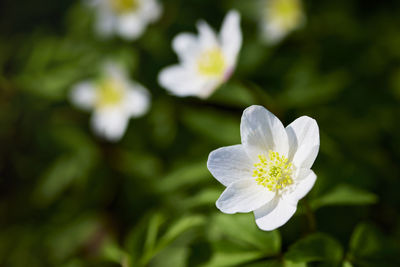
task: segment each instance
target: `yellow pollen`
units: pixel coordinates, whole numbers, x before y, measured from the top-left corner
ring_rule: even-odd
[[[267,7],[267,17],[279,24],[282,28],[289,29],[295,28],[300,22],[302,18],[302,10],[301,1],[297,0],[269,0]]]
[[[220,48],[217,47],[212,49],[207,50],[200,54],[200,55],[197,61],[197,65],[199,73],[203,75],[210,76],[218,76],[222,75],[225,69],[226,65],[225,59],[223,54]]]
[[[280,153],[269,150],[267,158],[264,154],[258,155],[259,160],[260,161],[254,164],[253,176],[257,182],[257,184],[261,185],[267,188],[271,191],[274,192],[281,190],[293,183],[291,176],[293,171],[292,163],[288,162],[288,159],[284,156],[278,155]]]
[[[113,79],[106,79],[102,81],[101,81],[99,85],[98,92],[98,97],[96,102],[96,106],[99,108],[104,107],[117,105],[122,101],[124,88],[122,83]]]
[[[117,13],[121,14],[126,13],[131,11],[135,11],[139,6],[139,0],[109,0],[110,2],[111,8]]]

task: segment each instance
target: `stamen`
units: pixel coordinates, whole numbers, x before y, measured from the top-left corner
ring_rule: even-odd
[[[139,6],[139,1],[137,0],[109,0],[112,8],[115,12],[121,14],[126,13],[131,11],[135,11]]]
[[[96,105],[99,108],[103,107],[116,105],[120,103],[122,101],[123,97],[123,84],[120,82],[113,79],[106,79],[100,82],[98,90],[99,90]]]
[[[199,57],[197,63],[198,70],[200,74],[210,76],[218,76],[222,75],[225,69],[226,65],[224,56],[220,48],[216,48],[210,49],[203,52]]]
[[[267,6],[267,16],[274,22],[279,24],[282,28],[286,29],[290,29],[295,27],[301,20],[302,15],[302,11],[301,2],[298,0],[271,0]]]
[[[275,192],[283,189],[294,183],[291,177],[293,170],[292,162],[288,162],[288,159],[284,156],[278,155],[280,153],[269,150],[268,153],[268,159],[264,154],[258,155],[259,160],[260,161],[254,164],[253,176],[259,185],[261,185],[269,189],[270,191]]]

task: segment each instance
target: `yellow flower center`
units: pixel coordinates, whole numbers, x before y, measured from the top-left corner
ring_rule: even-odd
[[[197,63],[198,70],[200,74],[208,76],[219,76],[223,74],[226,65],[224,56],[220,48],[217,47],[212,49],[207,50],[200,54]]]
[[[122,101],[123,97],[123,94],[124,88],[122,83],[114,79],[106,79],[100,83],[98,90],[98,96],[96,106],[99,108],[117,105],[118,104]]]
[[[270,191],[275,192],[279,191],[294,183],[291,177],[293,170],[292,162],[290,164],[285,156],[280,156],[278,152],[276,152],[269,150],[267,158],[264,154],[258,155],[259,161],[254,166],[253,176],[259,185],[261,185],[269,189]]]
[[[282,27],[288,29],[295,28],[302,18],[302,9],[300,0],[271,0],[267,6],[267,15],[271,20],[276,22]]]
[[[121,14],[126,13],[131,11],[135,11],[139,6],[139,0],[109,0],[112,8],[115,12]]]

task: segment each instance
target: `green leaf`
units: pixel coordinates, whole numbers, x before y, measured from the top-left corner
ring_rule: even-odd
[[[369,192],[349,185],[342,184],[336,187],[329,192],[318,198],[312,200],[311,205],[313,209],[317,209],[323,206],[336,205],[364,205],[373,204],[377,202],[378,198],[375,194]]]
[[[128,261],[129,261],[129,254],[124,251],[118,244],[115,240],[107,239],[109,240],[104,241],[102,246],[101,253],[102,257],[107,260],[118,264],[123,264],[123,262]]]
[[[78,259],[70,259],[69,261],[62,265],[60,266],[63,267],[84,267],[85,265],[83,261],[84,260]]]
[[[329,236],[325,234],[320,233],[316,233],[308,236],[298,241],[289,247],[288,251],[285,255],[285,259],[295,262],[312,262],[317,261],[338,262],[342,259],[343,251],[342,247],[336,240]]]
[[[400,262],[399,256],[399,249],[397,244],[397,240],[393,240],[386,236],[377,228],[371,224],[361,223],[355,229],[351,237],[349,247],[349,259],[355,264],[362,264],[366,266],[399,266]]]
[[[264,255],[262,251],[251,250],[247,250],[242,246],[230,242],[224,241],[214,242],[214,252],[212,257],[208,263],[201,266],[204,267],[216,267],[231,266],[235,266],[253,261],[262,258]]]
[[[148,180],[154,178],[158,180],[161,174],[162,164],[160,159],[155,155],[151,154],[147,151],[115,149],[114,151],[115,155],[113,159],[113,163],[118,170],[130,177],[136,177],[134,178],[142,177]]]
[[[200,182],[206,180],[210,178],[210,174],[207,168],[206,161],[201,161],[199,162],[187,163],[173,170],[165,177],[159,181],[156,185],[158,189],[162,192],[168,192],[173,191],[179,189],[183,187],[187,187],[192,185],[196,185]]]
[[[215,230],[210,234],[213,236],[220,236],[220,238],[225,236],[230,239],[246,246],[246,247],[262,251],[264,256],[270,256],[277,255],[280,251],[281,243],[281,239],[278,231],[269,231],[271,232],[262,231],[256,226],[253,214],[239,214],[231,215],[219,214],[214,217],[213,223]]]
[[[134,226],[128,234],[125,243],[125,247],[129,254],[131,262],[132,262],[132,266],[136,266],[140,265],[138,263],[143,255],[144,254],[143,249],[143,245],[145,241],[146,237],[148,224],[151,218],[148,214],[142,218],[140,222]]]
[[[187,209],[194,208],[200,206],[209,206],[214,205],[214,204],[219,197],[221,193],[221,189],[208,188],[203,190],[194,196],[187,199],[184,204]]]
[[[205,109],[199,109],[187,108],[182,114],[182,118],[185,125],[196,133],[200,135],[205,136],[213,140],[219,144],[224,145],[229,145],[236,144],[240,143],[240,136],[239,132],[240,120],[240,116],[232,116],[232,113],[229,113],[217,110]]]
[[[41,178],[39,183],[34,194],[35,202],[41,205],[46,205],[50,203],[57,197],[69,186],[78,179],[82,178],[82,161],[77,158],[75,154],[70,154],[61,156],[52,163]]]
[[[174,223],[164,235],[165,236],[161,237],[157,245],[157,249],[161,249],[166,246],[174,240],[180,235],[184,232],[194,227],[197,227],[204,224],[206,222],[206,218],[203,216],[197,215],[193,215],[191,216],[187,216],[182,218]]]
[[[225,84],[214,93],[209,99],[209,101],[221,104],[228,106],[240,107],[244,108],[251,105],[256,102],[252,93],[251,89],[247,88],[239,83],[228,82],[230,83]]]
[[[285,260],[284,263],[284,267],[307,267],[307,263],[303,262],[294,262]]]
[[[381,246],[383,241],[380,235],[378,234],[376,229],[370,225],[362,223],[358,225],[355,229],[352,235],[350,242],[350,251],[353,256],[362,258],[365,257],[369,257],[375,254],[381,250]]]
[[[167,147],[173,142],[175,138],[177,133],[177,129],[176,114],[174,107],[174,103],[170,102],[166,100],[160,99],[152,102],[152,107],[148,115],[151,126],[150,134],[156,145],[163,147]]]
[[[175,247],[176,246],[172,246],[166,248],[155,256],[151,261],[149,265],[149,266],[154,267],[163,267],[167,266],[180,267],[185,267],[187,266],[186,261],[188,250],[186,247],[179,246]]]
[[[273,260],[268,260],[251,264],[246,264],[246,267],[307,267],[307,263],[303,262],[295,263],[290,261],[278,259],[271,259]]]
[[[153,249],[149,246],[150,249],[144,251],[144,255],[142,257],[140,261],[140,266],[145,265],[157,254],[164,249],[169,245],[177,238],[185,232],[195,227],[201,226],[206,222],[205,217],[198,215],[188,216],[184,217],[172,224],[170,228],[166,232],[157,242]]]
[[[280,95],[279,102],[291,107],[298,107],[309,106],[322,103],[336,97],[345,86],[349,79],[349,74],[342,70],[335,71],[325,74],[319,73],[317,65],[317,62],[306,59],[297,61],[299,62],[291,69],[286,77],[286,84],[285,86],[286,90]]]
[[[100,222],[98,216],[91,214],[87,214],[89,215],[84,215],[78,218],[73,221],[68,221],[61,225],[55,227],[49,235],[47,241],[46,239],[46,244],[48,248],[48,254],[50,258],[57,262],[68,258],[90,239],[94,234],[96,230],[100,229]]]
[[[165,219],[160,213],[155,213],[151,218],[149,222],[149,224],[144,245],[144,251],[151,251],[153,250],[156,243],[156,241],[160,226],[164,223]]]

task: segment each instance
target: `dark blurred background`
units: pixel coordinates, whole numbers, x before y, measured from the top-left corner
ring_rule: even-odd
[[[161,19],[148,27],[141,39],[129,43],[117,37],[100,41],[93,30],[94,12],[79,1],[57,0],[3,0],[0,4],[0,266],[173,266],[400,266],[400,224],[398,211],[400,204],[400,104],[400,1],[327,1],[302,1],[307,19],[305,25],[274,46],[264,44],[259,35],[256,1],[170,0],[162,1],[164,9]],[[239,126],[242,110],[253,104],[261,104],[277,115],[286,125],[303,114],[317,119],[321,133],[321,150],[313,168],[318,176],[317,182],[305,201],[301,201],[295,217],[276,232],[263,232],[256,228],[252,214],[224,215],[217,210],[214,203],[224,188],[207,171],[206,162],[209,152],[219,147],[240,143]],[[170,45],[174,36],[183,31],[196,32],[195,24],[201,17],[218,30],[227,11],[233,8],[241,12],[244,41],[237,69],[232,78],[207,100],[173,97],[156,83],[159,69],[178,61]],[[95,74],[100,65],[108,58],[116,58],[129,66],[130,76],[148,88],[152,95],[151,109],[144,117],[132,119],[123,139],[117,143],[110,143],[95,136],[89,126],[90,114],[73,107],[67,97],[72,85]]]

